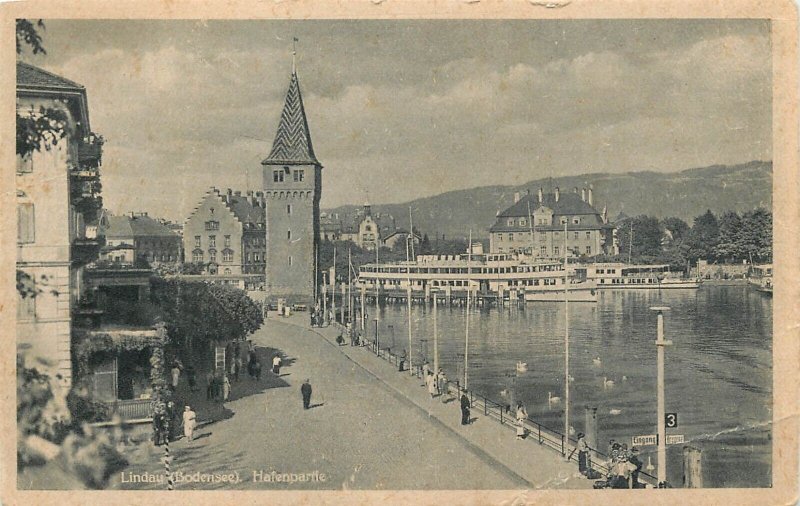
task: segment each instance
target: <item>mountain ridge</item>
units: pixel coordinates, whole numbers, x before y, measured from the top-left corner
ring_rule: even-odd
[[[408,209],[411,205],[415,228],[434,237],[444,234],[447,238],[464,237],[472,230],[474,238],[488,238],[488,228],[494,223],[496,214],[513,204],[514,193],[537,192],[541,186],[547,194],[558,186],[563,193],[593,185],[594,206],[600,211],[607,205],[609,220],[613,220],[621,211],[630,216],[645,214],[662,218],[677,216],[691,225],[694,218],[709,209],[717,214],[730,210],[740,212],[759,207],[772,208],[772,161],[752,161],[735,165],[714,165],[666,173],[647,171],[633,171],[619,174],[595,173],[572,176],[539,178],[520,185],[495,185],[448,191],[440,194],[395,204],[371,204],[372,212],[392,214],[398,227],[408,228],[409,222]],[[330,214],[338,214],[341,220],[350,219],[361,206],[347,205],[324,210]]]

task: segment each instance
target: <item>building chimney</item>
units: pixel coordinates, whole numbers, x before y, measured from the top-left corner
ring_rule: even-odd
[[[515,203],[519,202],[520,198],[520,194],[519,192],[515,192],[514,195],[514,203]]]
[[[541,186],[538,190],[538,200],[540,204],[543,204],[543,189]]]
[[[586,197],[587,199],[586,192],[586,188],[583,188],[581,191],[581,197],[582,201],[586,202]]]
[[[241,191],[234,191],[234,196],[239,197],[241,197]]]
[[[593,206],[593,189],[591,184],[588,190],[588,204],[591,206]]]
[[[558,202],[560,198],[560,191],[559,187],[557,187],[554,189],[554,193],[555,201]]]
[[[228,197],[232,196],[233,194],[233,193],[232,189],[228,188],[226,192]]]
[[[247,190],[246,193],[247,196],[251,196],[253,195],[253,191],[251,190]]]

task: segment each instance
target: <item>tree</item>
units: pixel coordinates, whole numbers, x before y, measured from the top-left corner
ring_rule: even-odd
[[[626,220],[618,227],[618,238],[620,246],[620,253],[622,257],[626,259],[630,256],[632,261],[648,261],[657,256],[661,253],[661,246],[662,230],[659,222],[656,218],[644,215],[642,215]]]
[[[689,230],[689,227],[687,223],[681,219],[676,217],[669,217],[662,220],[661,225],[665,230],[669,230],[672,235],[674,241],[679,241],[685,238]]]
[[[721,216],[719,220],[719,238],[718,243],[714,249],[714,256],[721,260],[728,261],[734,261],[742,258],[743,252],[741,238],[742,221],[739,215],[733,211],[728,211]]]
[[[432,250],[430,241],[428,236],[427,233],[425,233],[420,244],[420,254],[427,255],[431,254]]]
[[[686,253],[689,260],[694,263],[701,258],[715,260],[714,250],[719,240],[719,225],[716,216],[709,210],[704,214],[695,218],[692,228],[687,237],[686,246]]]
[[[755,262],[760,262],[772,260],[772,232],[773,220],[772,213],[764,209],[760,208],[755,210],[744,213],[741,220],[741,230],[739,236],[739,241],[742,257],[750,259]]]

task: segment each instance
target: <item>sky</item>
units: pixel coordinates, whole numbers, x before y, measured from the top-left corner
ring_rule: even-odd
[[[625,20],[275,21],[45,20],[44,42],[47,56],[24,54],[23,59],[86,86],[92,129],[106,138],[102,174],[105,207],[116,213],[139,211],[183,222],[209,187],[259,190],[262,160],[270,151],[292,69],[292,38],[297,36],[297,69],[316,156],[323,165],[322,207],[402,202],[447,191],[494,184],[520,184],[533,179],[598,172],[618,173],[637,170],[668,172],[711,165],[771,159],[772,75],[769,22],[760,20]]]

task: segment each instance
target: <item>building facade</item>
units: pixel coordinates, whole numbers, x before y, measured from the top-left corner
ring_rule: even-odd
[[[263,285],[267,238],[266,233],[265,200],[262,192],[248,192],[244,195],[239,191],[228,190],[224,193],[212,187],[206,194],[183,225],[183,248],[185,252],[185,261],[202,265],[202,275],[209,279],[229,280],[234,281],[243,288],[252,288],[256,285]]]
[[[377,245],[385,246],[384,240],[396,232],[397,230],[394,218],[392,215],[380,213],[373,213],[370,205],[366,204],[361,208],[349,220],[348,224],[343,229],[340,240],[351,241],[361,248],[371,251],[375,249]]]
[[[128,265],[137,264],[141,266],[149,265],[153,267],[165,264],[175,265],[182,262],[182,238],[160,221],[152,218],[145,212],[132,212],[126,215],[107,217],[107,226],[104,232],[106,244],[101,251],[100,259],[107,262]]]
[[[599,213],[593,206],[593,189],[583,189],[580,193],[576,187],[572,193],[562,192],[556,187],[553,192],[545,194],[541,187],[537,194],[533,195],[529,192],[523,197],[516,193],[513,205],[497,215],[496,222],[490,229],[490,253],[517,253],[545,259],[563,258],[565,254],[575,257],[584,256],[589,257],[611,253],[614,248],[613,225],[608,223],[605,211]]]
[[[83,277],[86,264],[97,259],[103,239],[98,230],[102,200],[100,196],[100,170],[102,158],[102,138],[92,133],[89,120],[86,90],[83,86],[34,66],[17,62],[16,105],[18,116],[36,118],[44,108],[58,111],[65,119],[64,137],[54,144],[43,145],[26,156],[17,156],[16,179],[17,223],[17,264],[18,296],[16,329],[18,355],[27,367],[34,367],[69,386],[72,380],[71,335],[73,314],[84,291]]]
[[[269,300],[283,298],[291,303],[298,302],[308,304],[315,302],[319,281],[317,255],[320,237],[320,202],[322,186],[322,166],[315,156],[296,72],[293,68],[284,105],[271,151],[262,162],[268,238],[266,249],[266,287]]]

